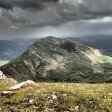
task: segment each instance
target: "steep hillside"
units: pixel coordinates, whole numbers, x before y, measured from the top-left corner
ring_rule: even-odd
[[[36,81],[57,81],[76,82],[107,82],[105,81],[111,82],[112,80],[112,58],[107,56],[102,55],[99,51],[82,45],[65,39],[59,39],[52,37],[48,37],[39,40],[29,47],[28,48],[22,55],[13,61],[1,67],[0,70],[4,72],[6,75],[14,78],[18,81],[23,81],[29,79]]]
[[[0,59],[3,60],[9,60],[15,57],[17,56],[15,55],[18,55],[19,48],[17,44],[11,41],[1,40],[0,41]]]
[[[3,60],[11,60],[15,58],[16,58],[24,52],[22,51],[25,51],[27,47],[36,41],[36,39],[27,39],[29,40],[23,39],[17,39],[19,40],[16,39],[14,40],[9,40],[11,41],[7,40],[0,40],[0,59]]]

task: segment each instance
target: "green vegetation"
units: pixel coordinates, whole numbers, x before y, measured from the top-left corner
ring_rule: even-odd
[[[34,86],[35,85],[30,85],[21,89],[16,91],[14,94],[4,95],[4,97],[1,93],[0,98],[0,107],[1,111],[0,112],[4,112],[8,111],[15,112],[27,112],[25,111],[42,112],[112,112],[112,84],[93,84],[73,83],[38,83]],[[8,87],[6,84],[0,83],[0,92],[7,89]]]

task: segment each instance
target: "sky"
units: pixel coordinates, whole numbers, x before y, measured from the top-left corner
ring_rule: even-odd
[[[0,0],[0,39],[8,40],[12,39],[27,38],[38,38],[47,36],[64,37],[73,37],[91,35],[112,35],[112,0]]]

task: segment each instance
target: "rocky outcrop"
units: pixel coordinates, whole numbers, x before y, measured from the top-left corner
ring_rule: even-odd
[[[3,79],[7,77],[2,73],[4,72],[0,71],[0,79]]]
[[[6,74],[5,76],[1,70],[0,73],[0,82],[7,83],[12,85],[17,84],[17,81],[15,79],[6,77]]]
[[[32,87],[36,86],[36,83],[34,81],[28,80],[27,81],[19,83],[9,88],[9,89],[2,92],[2,95],[5,95],[14,94],[16,91],[26,87],[31,87],[32,85]]]
[[[16,90],[29,86],[32,86],[33,84],[33,86],[37,84],[33,81],[29,80],[26,80],[28,81],[22,82],[20,83],[15,85],[15,86],[10,87],[9,90],[13,90],[11,91]]]
[[[84,46],[75,42],[65,39],[60,39],[52,37],[48,37],[39,40],[29,47],[27,49],[21,56],[7,64],[1,67],[0,68],[8,77],[11,77],[15,79],[20,82],[23,81],[27,80],[40,81],[57,81],[76,82],[105,82],[109,75],[108,76],[105,74],[111,74],[112,70],[112,66],[110,63],[108,67],[106,66],[104,66],[106,62],[103,61],[106,60],[102,58],[102,56],[99,51],[86,46]]]

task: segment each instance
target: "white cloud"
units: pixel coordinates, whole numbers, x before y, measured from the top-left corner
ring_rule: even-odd
[[[105,23],[112,22],[112,17],[104,17],[103,18],[93,19],[87,21],[90,23]]]
[[[13,29],[17,30],[19,28],[16,26],[10,26],[11,29]]]

